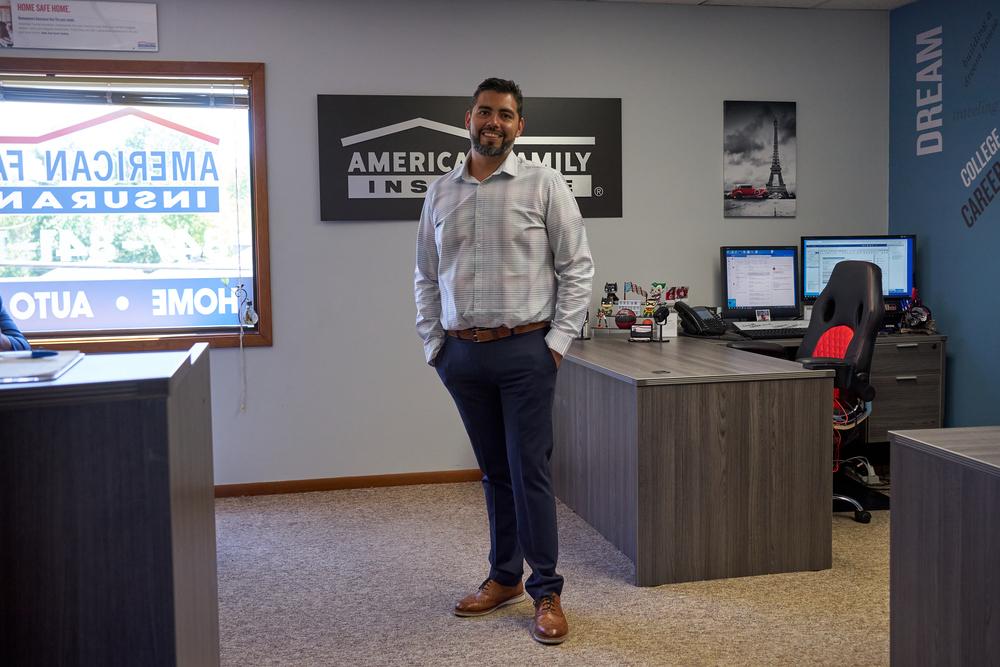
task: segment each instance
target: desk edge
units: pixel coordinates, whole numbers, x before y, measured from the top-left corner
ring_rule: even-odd
[[[984,461],[978,458],[955,452],[942,446],[921,440],[910,435],[906,435],[907,431],[896,431],[890,430],[888,434],[892,444],[908,447],[952,462],[971,467],[987,474],[1000,477],[1000,465]]]

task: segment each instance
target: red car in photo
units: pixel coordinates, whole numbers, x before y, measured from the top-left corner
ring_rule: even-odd
[[[749,184],[737,184],[730,195],[732,199],[763,199],[768,197],[768,192],[767,188],[757,188]]]

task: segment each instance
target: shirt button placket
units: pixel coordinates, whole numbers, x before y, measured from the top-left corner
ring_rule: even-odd
[[[474,278],[473,311],[478,312],[480,305],[483,301],[483,271],[482,244],[483,224],[485,220],[485,197],[481,197],[483,184],[477,186],[475,199],[476,203],[474,221]]]

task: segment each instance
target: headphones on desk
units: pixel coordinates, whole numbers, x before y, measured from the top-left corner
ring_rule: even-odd
[[[655,310],[653,314],[653,318],[656,324],[661,325],[665,324],[669,316],[670,312],[670,307],[664,304],[660,306]]]

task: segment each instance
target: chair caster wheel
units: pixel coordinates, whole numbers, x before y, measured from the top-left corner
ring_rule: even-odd
[[[859,523],[866,524],[870,523],[871,519],[871,513],[868,511],[855,511],[854,516],[854,520]]]

